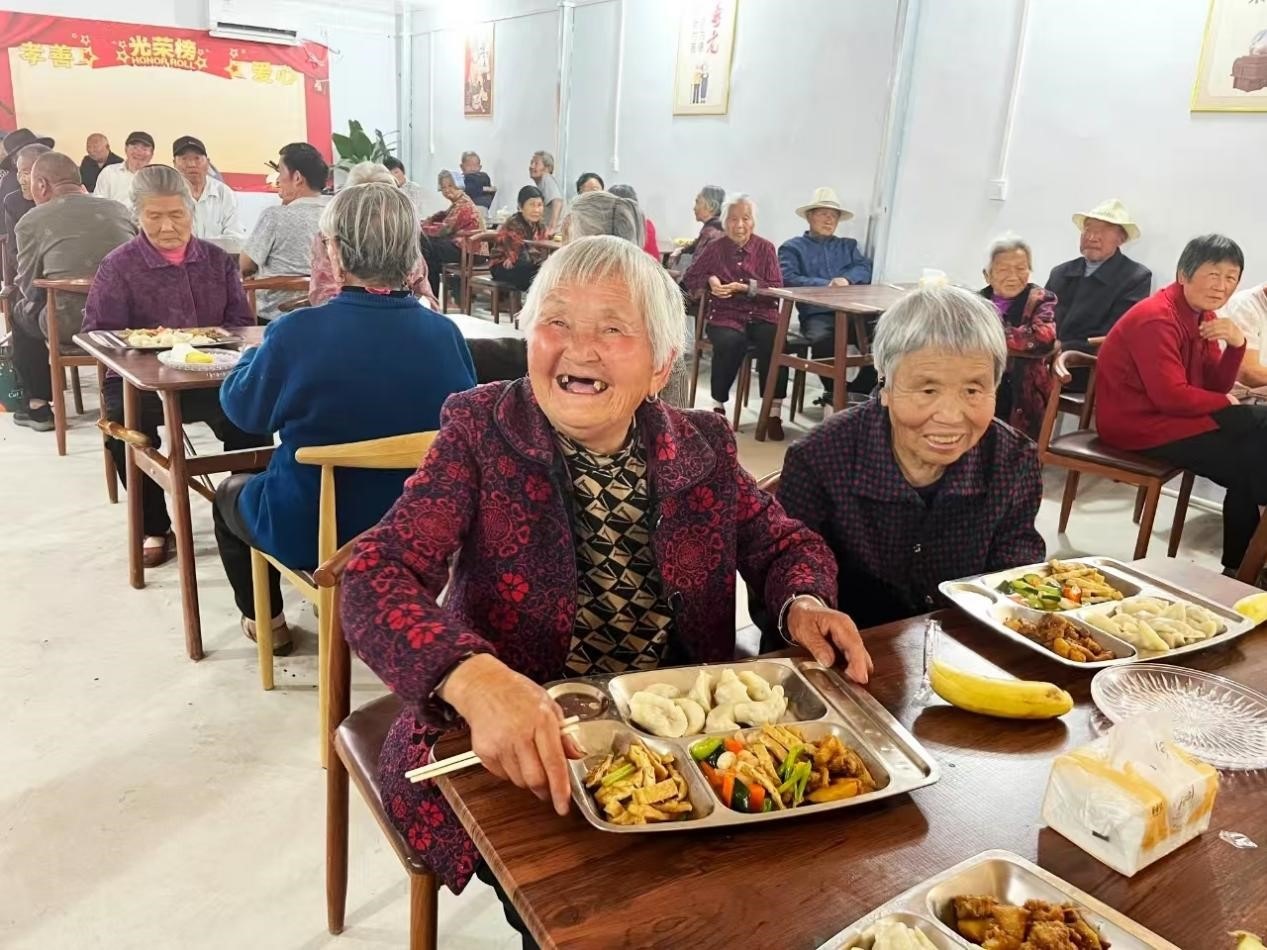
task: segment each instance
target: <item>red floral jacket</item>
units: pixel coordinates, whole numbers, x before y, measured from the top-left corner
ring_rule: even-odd
[[[577,579],[568,495],[570,486],[553,431],[525,379],[477,387],[447,399],[434,446],[396,504],[356,548],[344,576],[342,617],[349,645],[408,706],[387,737],[379,765],[384,802],[400,829],[448,886],[461,890],[480,856],[432,783],[409,784],[403,772],[426,762],[440,733],[455,724],[455,712],[432,694],[456,662],[475,652],[488,652],[539,683],[563,677],[574,625]],[[820,537],[789,517],[738,463],[734,439],[724,419],[714,413],[679,411],[660,402],[642,404],[636,418],[646,448],[652,499],[652,544],[674,618],[673,632],[680,653],[700,663],[733,657],[736,572],[764,592],[764,603],[779,605],[795,593],[813,593],[832,605],[836,601],[836,562]],[[436,599],[447,582],[450,586],[443,607]]]

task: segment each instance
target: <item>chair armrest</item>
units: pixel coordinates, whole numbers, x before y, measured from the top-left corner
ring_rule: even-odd
[[[314,579],[319,587],[326,588],[332,588],[337,586],[350,559],[353,549],[360,541],[363,536],[359,535],[338,549],[329,559],[317,567],[313,573]]]

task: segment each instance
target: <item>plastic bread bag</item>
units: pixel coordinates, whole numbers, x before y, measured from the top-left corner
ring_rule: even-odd
[[[1173,744],[1170,716],[1156,712],[1125,720],[1095,742],[1058,756],[1052,766],[1042,810],[1046,824],[1119,873],[1130,876],[1208,829],[1218,786],[1218,772]]]

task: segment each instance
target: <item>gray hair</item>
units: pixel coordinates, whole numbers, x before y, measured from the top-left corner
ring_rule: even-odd
[[[445,187],[446,181],[451,186],[456,187],[456,179],[452,172],[446,169],[439,172],[437,179],[437,186],[441,189]]]
[[[170,165],[153,164],[144,167],[135,173],[132,184],[131,197],[134,214],[139,220],[141,216],[145,202],[152,198],[180,197],[192,216],[195,210],[195,203],[185,177]]]
[[[468,158],[474,158],[480,161],[480,157],[478,153],[472,150],[462,151],[460,162],[465,163]]]
[[[609,192],[587,192],[574,199],[564,222],[563,233],[567,241],[601,235],[612,235],[629,241],[641,248],[645,241],[645,220],[637,204]]]
[[[548,173],[553,173],[555,169],[555,161],[553,155],[547,151],[539,150],[533,153],[533,158],[539,158],[542,162],[545,168]]]
[[[686,319],[682,292],[667,271],[638,245],[614,236],[602,235],[574,240],[549,256],[533,280],[520,316],[520,326],[530,335],[534,330],[544,302],[558,287],[565,285],[587,285],[601,279],[614,279],[626,284],[629,298],[644,318],[656,368],[661,369],[684,352]],[[583,197],[599,197],[604,193],[591,193]]]
[[[627,184],[616,184],[607,189],[612,194],[627,199],[637,204],[639,200],[636,192],[634,188]]]
[[[363,161],[353,166],[348,172],[344,187],[352,187],[363,184],[377,182],[396,186],[397,182],[392,174],[383,164],[370,161]]]
[[[33,166],[36,160],[43,154],[47,152],[52,151],[52,147],[39,143],[34,143],[24,147],[17,152],[14,161],[15,170],[19,163]]]
[[[758,215],[756,203],[750,194],[741,192],[726,195],[719,217],[724,225],[732,209],[737,206],[745,203],[749,205],[755,231]]]
[[[711,185],[705,185],[700,191],[698,197],[704,201],[711,211],[713,216],[720,216],[721,210],[726,198],[725,190],[719,186]]]
[[[337,241],[340,257],[344,270],[358,279],[374,285],[396,288],[404,286],[408,276],[417,264],[420,254],[417,217],[412,202],[392,181],[390,185],[384,182],[373,182],[344,188],[324,207],[319,224],[320,232],[328,240]]]
[[[987,273],[998,255],[1018,251],[1024,251],[1031,269],[1033,265],[1033,257],[1030,245],[1019,235],[1013,232],[1008,232],[992,240],[988,250]]]
[[[878,375],[887,385],[903,357],[926,348],[940,349],[959,354],[986,353],[992,358],[996,387],[1002,379],[1007,359],[1007,343],[997,310],[981,296],[958,287],[942,286],[918,289],[904,298],[881,316],[872,344],[872,354]]]

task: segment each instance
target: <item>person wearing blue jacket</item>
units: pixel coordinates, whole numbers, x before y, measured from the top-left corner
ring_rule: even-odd
[[[779,248],[778,257],[785,287],[824,287],[871,283],[873,263],[862,253],[855,239],[835,236],[840,223],[853,217],[852,213],[843,209],[833,188],[819,187],[811,202],[797,209],[796,213],[807,220],[810,228],[803,235],[789,239]],[[801,333],[810,340],[813,358],[828,358],[834,354],[835,316],[830,309],[803,303],[797,303]],[[834,382],[828,377],[821,377],[825,393],[817,402],[828,413],[832,404]]]
[[[474,387],[475,373],[469,350],[455,322],[424,307],[405,287],[420,254],[414,208],[402,190],[377,182],[342,189],[324,210],[319,227],[342,291],[323,305],[285,313],[266,328],[262,345],[247,350],[221,387],[220,398],[225,415],[246,433],[278,433],[279,443],[265,472],[232,475],[217,487],[213,516],[219,552],[249,639],[256,639],[250,552],[254,546],[297,571],[316,568],[320,469],[295,461],[300,447],[345,443],[438,429],[440,408],[450,395]],[[408,470],[344,470],[336,473],[338,544],[342,544],[377,523],[400,495]],[[269,568],[274,653],[287,655],[293,647],[283,613],[279,574]]]

